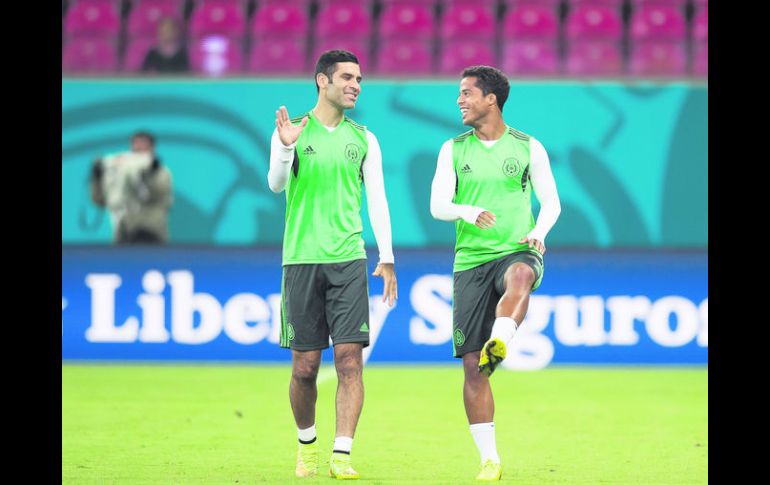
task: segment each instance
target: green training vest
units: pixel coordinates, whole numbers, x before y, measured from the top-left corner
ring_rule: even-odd
[[[471,130],[454,138],[452,146],[453,162],[457,183],[453,203],[480,207],[496,215],[496,223],[492,228],[482,229],[461,219],[456,220],[456,238],[454,272],[466,270],[520,250],[530,250],[527,243],[519,244],[519,240],[534,228],[535,223],[531,205],[530,160],[529,136],[508,126],[506,133],[490,148],[484,145]]]
[[[283,244],[283,264],[334,263],[366,258],[362,233],[361,207],[362,201],[362,165],[368,151],[368,144],[365,127],[345,117],[331,133],[310,111],[308,121],[296,143],[293,162],[286,189],[286,199],[285,228]],[[293,124],[299,124],[305,115],[291,119]]]

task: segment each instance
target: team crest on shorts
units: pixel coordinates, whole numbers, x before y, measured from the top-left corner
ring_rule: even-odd
[[[289,340],[294,340],[295,336],[295,331],[293,325],[290,323],[288,323],[287,326],[287,335]]]
[[[459,347],[463,345],[465,341],[465,337],[463,333],[460,329],[456,329],[454,333],[454,338],[456,346],[458,346]]]
[[[355,162],[359,161],[361,154],[361,150],[360,146],[354,143],[349,143],[345,148],[345,157],[351,162]]]
[[[502,168],[505,175],[509,177],[514,177],[518,176],[521,172],[521,163],[515,158],[509,158],[504,160]]]

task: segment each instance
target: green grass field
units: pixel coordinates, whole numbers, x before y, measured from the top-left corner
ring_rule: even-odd
[[[297,436],[288,401],[289,366],[62,365],[62,483],[67,484],[231,484],[312,482],[333,483],[326,475],[303,480],[293,478]],[[534,372],[499,371],[492,377],[498,449],[504,466],[503,481],[522,484],[706,484],[708,480],[708,369],[614,368],[552,368]],[[457,366],[403,366],[367,365],[364,375],[367,396],[352,450],[353,463],[366,483],[473,483],[480,461],[466,422],[462,401],[462,370]],[[318,439],[327,462],[334,435],[334,398],[336,379],[331,368],[325,366],[320,373],[317,421]]]

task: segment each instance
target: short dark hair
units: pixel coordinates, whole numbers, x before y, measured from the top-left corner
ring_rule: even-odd
[[[465,69],[462,74],[462,78],[469,77],[476,77],[475,85],[481,90],[484,96],[492,93],[496,95],[497,104],[501,112],[509,94],[510,86],[508,79],[499,69],[490,66],[480,65],[475,66],[471,66]]]
[[[149,141],[150,144],[154,147],[156,143],[156,139],[154,135],[147,131],[138,131],[131,136],[131,139],[132,143],[135,139],[139,138],[143,138]]]
[[[321,73],[325,74],[331,83],[331,81],[333,74],[336,70],[336,64],[340,62],[352,62],[356,64],[359,64],[358,58],[351,52],[344,50],[330,50],[321,54],[316,64],[314,79],[315,80],[318,74]],[[317,92],[320,92],[320,87],[316,81]]]

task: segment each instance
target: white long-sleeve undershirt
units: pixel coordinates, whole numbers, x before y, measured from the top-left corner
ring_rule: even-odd
[[[530,137],[530,175],[533,189],[540,204],[540,209],[535,226],[526,237],[544,242],[547,234],[556,222],[561,210],[560,201],[552,173],[548,156],[542,144],[534,138]],[[470,205],[456,204],[452,202],[455,192],[456,176],[453,166],[453,156],[452,152],[453,140],[450,139],[443,144],[439,153],[436,169],[431,189],[430,209],[433,217],[440,220],[451,221],[461,219],[470,224],[474,224],[480,214],[487,209]],[[488,141],[479,140],[490,148],[497,140]]]
[[[392,249],[392,242],[391,225],[388,205],[385,192],[382,165],[382,153],[377,139],[373,133],[367,130],[368,152],[362,166],[363,176],[367,199],[368,215],[377,244],[379,252],[379,263],[394,263],[394,257]],[[272,192],[279,193],[285,189],[291,170],[294,154],[295,143],[288,146],[283,145],[276,128],[274,130],[271,140],[270,164],[268,174],[268,184]],[[335,128],[326,127],[330,132]]]

